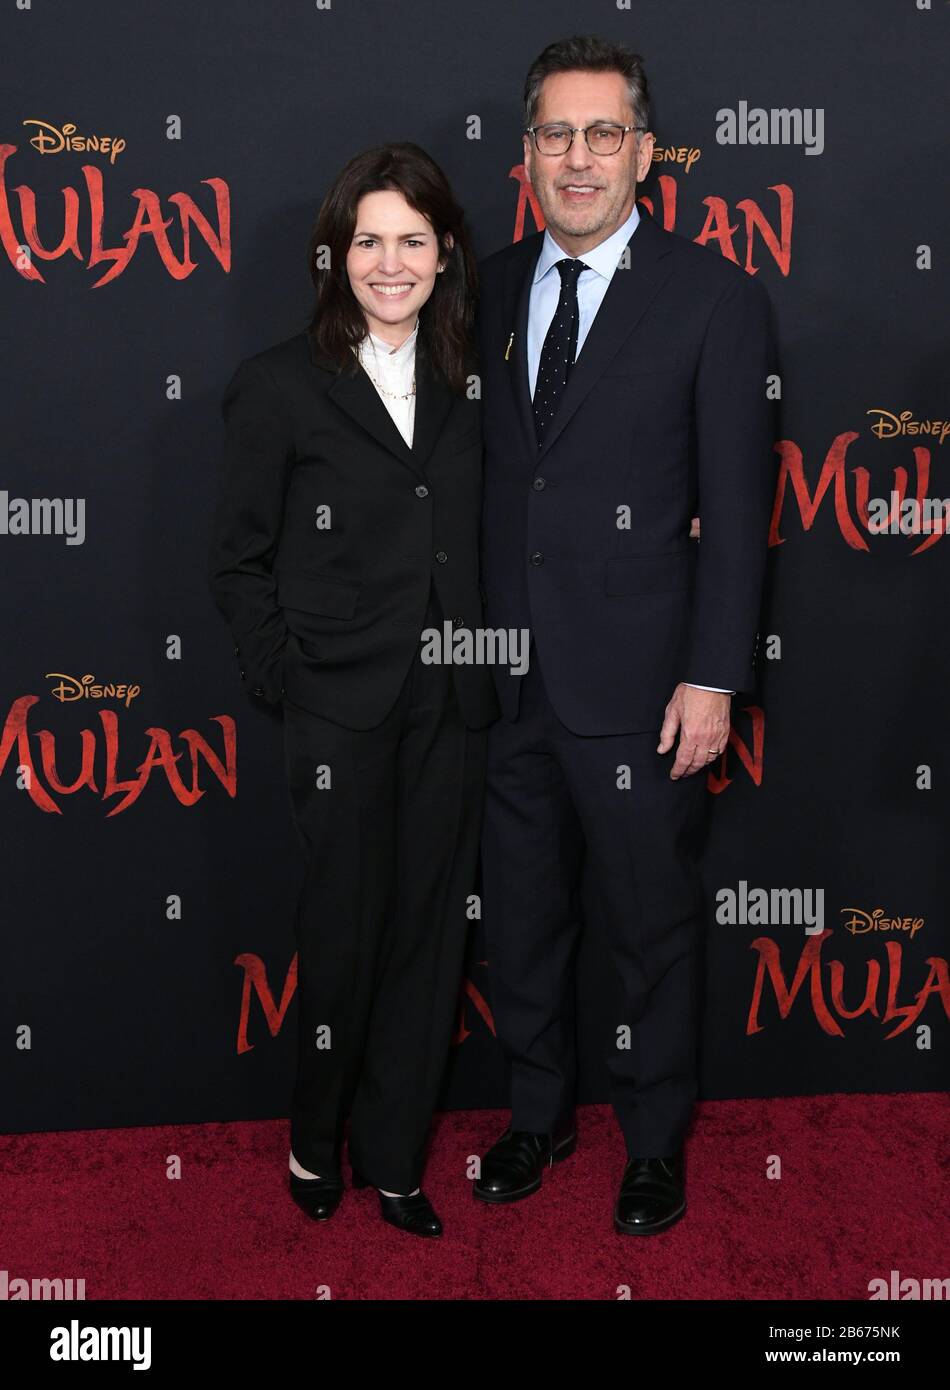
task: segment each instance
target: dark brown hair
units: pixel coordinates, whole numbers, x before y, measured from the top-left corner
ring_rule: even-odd
[[[367,194],[388,189],[401,193],[409,205],[428,219],[436,235],[444,271],[437,274],[433,291],[419,313],[418,348],[454,390],[464,390],[476,287],[475,259],[462,211],[442,170],[424,150],[410,142],[374,146],[351,159],[339,174],[323,200],[308,243],[308,265],[318,295],[308,329],[318,349],[336,361],[342,370],[358,369],[354,349],[368,331],[364,312],[352,291],[346,269],[346,258],[351,246],[359,201]],[[318,267],[317,254],[326,248],[329,265]],[[449,249],[444,238],[450,232],[455,242]]]
[[[548,76],[567,71],[617,72],[625,79],[635,124],[648,128],[650,97],[643,59],[623,43],[609,41],[597,36],[576,35],[550,44],[533,62],[526,77],[523,94],[524,126],[526,130],[534,125],[543,83]]]

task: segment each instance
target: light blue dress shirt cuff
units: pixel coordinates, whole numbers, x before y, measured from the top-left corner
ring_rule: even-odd
[[[701,685],[696,685],[692,683],[685,683],[692,688],[715,691],[719,693],[727,693],[731,695],[737,693],[731,690],[727,691],[720,688]]]

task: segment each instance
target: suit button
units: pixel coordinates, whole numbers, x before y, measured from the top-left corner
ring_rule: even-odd
[[[240,653],[238,646],[234,646],[234,655],[239,657]]]
[[[420,484],[415,487],[415,494],[418,498],[423,499],[430,495],[427,486]]]
[[[246,675],[245,669],[241,668],[240,671],[240,676],[242,680],[244,680]]]
[[[452,626],[456,628],[463,626],[464,620],[462,616],[457,616],[452,619]]]
[[[540,492],[546,487],[546,480],[542,477],[536,477],[532,483],[533,490]]]
[[[542,552],[536,551],[530,555],[530,563],[534,566],[538,566],[544,563],[544,557]]]
[[[446,563],[448,558],[447,553],[443,550],[439,550],[436,554],[435,558],[438,562],[442,564]]]

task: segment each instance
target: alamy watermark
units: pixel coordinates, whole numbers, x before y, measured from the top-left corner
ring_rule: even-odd
[[[736,109],[720,108],[716,113],[717,122],[716,139],[719,144],[740,145],[804,145],[806,155],[820,155],[824,148],[824,108],[772,108],[750,107],[749,103],[742,99]]]
[[[421,659],[425,664],[475,665],[494,665],[507,666],[511,675],[525,675],[529,665],[530,629],[505,629],[479,628],[472,630],[445,620],[440,628],[425,628],[421,634],[422,646]]]
[[[747,881],[741,879],[737,889],[723,888],[716,891],[716,922],[729,925],[755,925],[764,926],[789,925],[804,926],[806,935],[820,934],[824,929],[824,888],[749,888]]]
[[[7,490],[0,490],[0,536],[65,534],[67,545],[83,544],[85,536],[85,498],[38,498],[10,497]]]

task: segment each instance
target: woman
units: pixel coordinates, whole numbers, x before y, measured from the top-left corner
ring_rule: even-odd
[[[213,531],[212,590],[232,629],[242,674],[260,699],[283,706],[285,759],[295,824],[306,852],[306,874],[297,909],[299,1047],[291,1126],[289,1192],[315,1220],[331,1218],[343,1195],[341,1149],[346,1116],[354,1186],[377,1186],[383,1219],[416,1235],[438,1236],[442,1225],[420,1186],[427,1135],[450,1040],[461,974],[481,812],[486,728],[498,712],[487,667],[427,663],[421,634],[482,626],[478,563],[481,439],[477,402],[467,394],[475,267],[463,216],[439,167],[414,144],[369,149],[346,165],[323,201],[307,252],[317,302],[308,330],[241,362],[226,390],[224,467]]]

